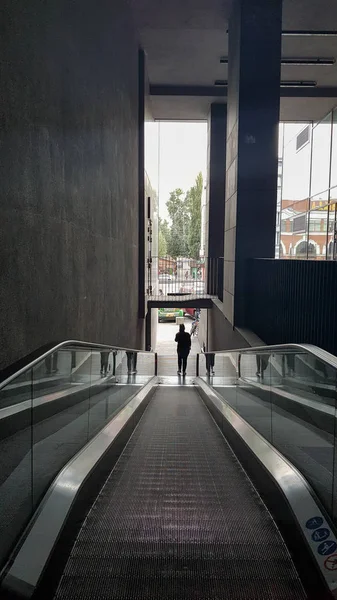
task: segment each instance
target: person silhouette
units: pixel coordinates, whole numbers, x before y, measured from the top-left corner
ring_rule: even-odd
[[[175,335],[175,342],[177,342],[178,364],[178,375],[181,375],[181,367],[183,370],[183,375],[187,374],[186,373],[187,363],[187,359],[190,352],[191,346],[191,337],[189,333],[185,332],[185,327],[182,323],[179,328],[179,332]]]

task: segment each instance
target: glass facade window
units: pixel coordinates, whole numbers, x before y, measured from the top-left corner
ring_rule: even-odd
[[[330,187],[337,186],[337,108],[333,111],[332,132],[332,142],[331,163],[331,172]],[[335,200],[336,198],[336,190],[335,191]]]
[[[310,213],[309,229],[309,233],[314,232],[325,232],[326,230],[326,223],[324,220],[315,218],[315,215],[311,216],[312,213]]]
[[[331,113],[313,128],[313,137],[311,179],[311,197],[325,191],[329,188],[330,161],[331,149],[331,122],[332,116]]]
[[[293,232],[297,232],[295,233],[301,232],[305,232],[306,230],[306,215],[300,215],[302,216],[294,217],[293,222]]]
[[[328,204],[329,200],[329,195],[328,191],[325,191],[315,196],[310,199],[310,210],[319,210],[323,208]]]
[[[337,187],[334,187],[329,190],[329,202],[332,203],[336,203],[337,201]]]
[[[296,149],[296,143],[297,135],[284,147],[283,162],[282,191],[282,200],[293,201],[301,200],[309,197],[310,183],[310,170],[311,148],[311,144],[309,143],[304,146],[299,150]],[[288,128],[286,124],[284,128]]]
[[[280,210],[281,216],[280,239],[275,255],[287,259],[337,260],[337,227],[336,216],[337,194],[337,108],[318,123],[310,124],[283,124],[283,138],[282,153],[278,161],[282,163],[281,205]]]
[[[327,243],[326,252],[326,258],[329,260],[336,260],[336,249],[337,235],[336,212],[336,203],[329,204],[328,221]]]
[[[307,258],[308,246],[308,245],[307,241],[303,240],[297,243],[295,247],[295,251],[296,257],[303,258]]]

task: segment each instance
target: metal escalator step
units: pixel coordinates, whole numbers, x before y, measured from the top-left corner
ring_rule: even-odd
[[[171,387],[158,390],[82,526],[67,563],[55,596],[56,600],[190,600],[302,600],[305,595],[287,548],[270,514],[195,391],[189,388]]]

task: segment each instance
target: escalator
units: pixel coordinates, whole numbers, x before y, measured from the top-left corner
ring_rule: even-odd
[[[107,480],[83,525],[72,549],[55,595],[56,600],[104,598],[122,599],[230,598],[234,600],[245,598],[299,600],[306,597],[286,546],[271,516],[196,392],[190,388],[167,388],[158,390],[141,421]]]
[[[226,399],[226,386],[232,397],[234,384],[222,374],[221,395],[217,390],[219,383],[201,375],[192,385],[162,385],[152,368],[155,364],[154,357],[145,356],[146,367],[133,382],[134,394],[129,391],[130,380],[126,379],[119,407],[95,422],[91,437],[58,474],[30,520],[2,572],[2,597],[66,600],[192,599],[203,600],[321,600],[334,597],[337,586],[333,576],[337,545],[331,516],[300,474],[270,443],[236,413]],[[233,356],[217,356],[215,366],[231,364],[227,371],[233,377]],[[120,362],[119,385],[122,380],[123,358]],[[90,403],[90,410],[101,404]],[[244,384],[247,389],[247,369]]]

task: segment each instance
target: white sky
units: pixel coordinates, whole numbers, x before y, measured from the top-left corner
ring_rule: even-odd
[[[159,214],[162,219],[168,218],[166,203],[169,198],[170,192],[177,188],[181,188],[185,192],[194,185],[197,174],[201,171],[206,184],[207,168],[207,122],[146,122],[145,137],[145,164],[153,188],[157,191],[159,199]],[[291,191],[290,197],[303,197],[302,171],[308,169],[308,165],[294,164],[285,165],[287,173],[286,182]],[[283,138],[285,147],[295,135],[304,127],[306,123],[287,123],[286,130],[280,127],[279,150],[281,154]],[[298,195],[295,194],[298,187]]]
[[[185,192],[194,185],[196,177],[200,171],[201,171],[206,182],[207,164],[207,123],[161,122],[159,126],[159,212],[160,218],[168,218],[165,202],[169,199],[170,192],[177,188],[181,188]]]

